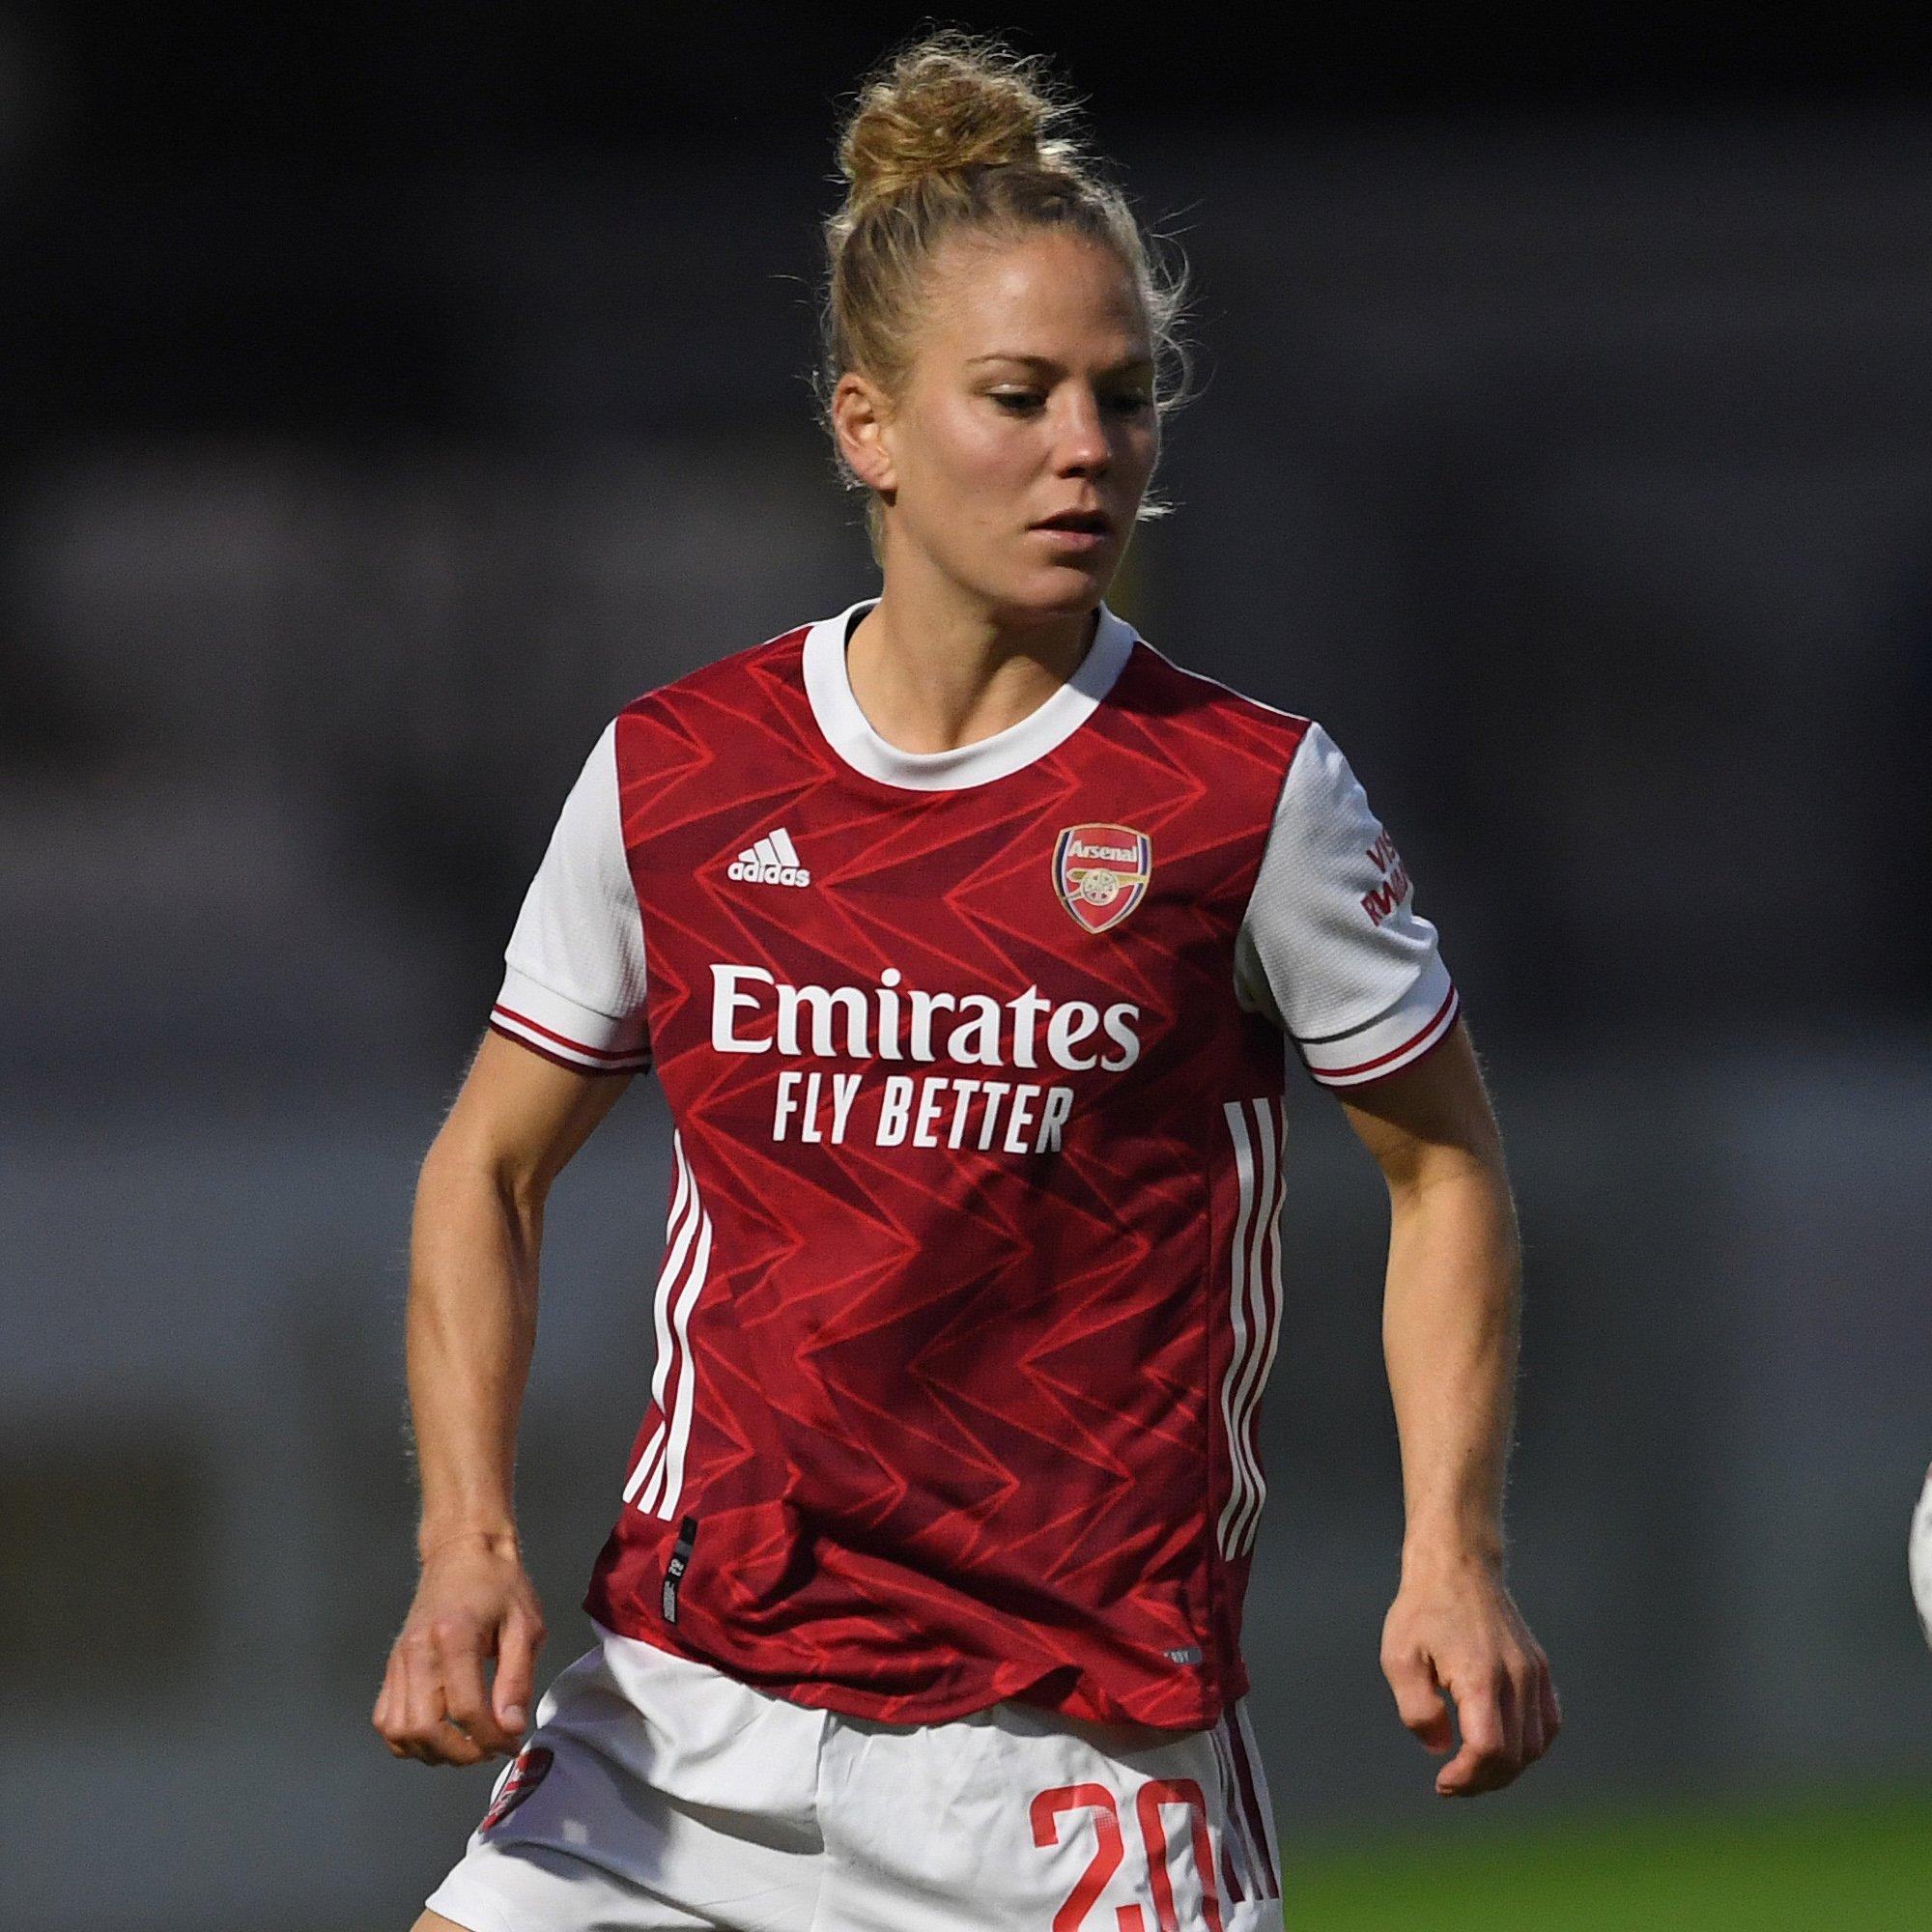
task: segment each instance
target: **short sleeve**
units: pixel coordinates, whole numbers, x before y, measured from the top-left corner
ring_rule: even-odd
[[[505,950],[506,974],[489,1023],[494,1031],[575,1071],[634,1073],[651,1063],[645,1025],[645,961],[641,916],[626,859],[618,793],[614,721],[601,735],[570,791]]]
[[[1281,1025],[1318,1083],[1336,1088],[1366,1084],[1412,1064],[1446,1035],[1459,1013],[1459,996],[1439,953],[1435,927],[1414,910],[1411,879],[1342,753],[1320,724],[1311,724],[1289,764],[1251,899],[1236,940],[1235,969],[1237,999]]]

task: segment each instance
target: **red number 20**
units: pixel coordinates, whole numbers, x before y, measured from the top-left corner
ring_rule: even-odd
[[[1164,1806],[1185,1804],[1190,1815],[1192,1855],[1202,1887],[1205,1915],[1209,1932],[1223,1932],[1205,1802],[1199,1783],[1190,1778],[1148,1781],[1136,1794],[1135,1810],[1146,1854],[1159,1932],[1180,1932],[1169,1864]],[[1123,1861],[1123,1845],[1115,1797],[1104,1785],[1088,1783],[1043,1790],[1031,1803],[1031,1822],[1035,1845],[1044,1848],[1060,1843],[1060,1817],[1066,1811],[1089,1810],[1094,1814],[1095,1850],[1085,1870],[1052,1919],[1052,1932],[1083,1932],[1089,1912]],[[1118,1932],[1146,1932],[1145,1915],[1137,1904],[1116,1908]]]

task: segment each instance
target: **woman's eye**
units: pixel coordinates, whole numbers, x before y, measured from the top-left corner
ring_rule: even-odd
[[[1012,413],[1028,412],[1043,405],[1044,398],[1037,392],[1009,390],[989,392],[993,401]],[[1131,414],[1153,408],[1151,396],[1142,393],[1128,392],[1106,398],[1108,406],[1124,414]]]

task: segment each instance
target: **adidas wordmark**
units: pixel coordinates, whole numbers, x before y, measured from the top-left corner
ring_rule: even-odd
[[[803,867],[787,831],[782,826],[757,840],[753,847],[742,851],[727,868],[727,876],[734,881],[771,885],[805,887],[810,884],[811,873]]]

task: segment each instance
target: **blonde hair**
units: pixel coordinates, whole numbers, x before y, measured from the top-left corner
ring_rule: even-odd
[[[995,40],[950,29],[928,34],[891,56],[865,81],[838,136],[838,157],[847,190],[843,204],[824,224],[827,264],[816,388],[828,431],[836,384],[846,372],[864,373],[893,397],[900,393],[914,356],[926,272],[940,242],[964,229],[1011,240],[1037,228],[1065,228],[1110,247],[1133,277],[1156,355],[1154,404],[1162,418],[1187,399],[1188,356],[1179,329],[1185,299],[1185,264],[1170,269],[1120,191],[1065,128],[1072,111],[1037,58],[1018,55]],[[875,559],[882,562],[883,506],[875,493],[867,502],[867,527]],[[835,461],[847,487],[866,489],[840,455],[834,436]],[[1143,520],[1167,514],[1171,505],[1144,497],[1139,514]]]

